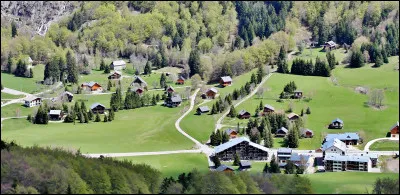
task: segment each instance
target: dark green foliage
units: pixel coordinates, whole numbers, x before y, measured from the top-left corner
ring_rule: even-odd
[[[89,121],[90,120],[93,120],[94,115],[93,114],[92,110],[89,110],[87,114],[88,116]]]
[[[234,106],[232,105],[230,109],[230,112],[228,114],[229,117],[234,118],[238,115],[238,114]]]
[[[89,123],[89,119],[88,114],[87,112],[83,112],[83,116],[84,120],[85,123]]]
[[[100,122],[101,121],[99,113],[96,113],[95,123],[96,122]]]
[[[102,70],[100,71],[105,70],[105,68],[107,65],[105,63],[103,58],[102,57],[100,65],[100,70]]]
[[[80,123],[84,123],[85,122],[85,118],[83,113],[81,112],[83,111],[79,112],[79,119]]]
[[[104,69],[104,73],[107,74],[111,73],[110,72],[110,68],[111,70],[110,65],[105,65]]]
[[[111,109],[109,113],[109,119],[110,121],[114,120],[115,116],[115,112]]]
[[[48,114],[47,109],[43,108],[42,105],[40,105],[37,111],[34,122],[36,124],[48,124],[49,118]]]
[[[11,23],[11,34],[13,38],[18,35],[16,24],[13,20]]]
[[[389,62],[386,50],[384,47],[382,50],[382,53],[383,63],[389,63]]]
[[[286,59],[286,54],[285,50],[283,46],[281,46],[277,61],[277,65],[278,67],[277,72],[286,74],[289,73],[288,65]]]
[[[279,166],[277,162],[274,154],[272,154],[270,165],[269,169],[269,173],[280,173],[280,171]]]
[[[27,69],[27,65],[26,65],[25,61],[24,61],[20,59],[17,64],[16,68],[14,72],[14,75],[18,77],[26,77],[25,72],[26,74]]]
[[[330,52],[327,52],[326,55],[327,60],[330,68],[331,70],[335,68],[336,62],[336,60],[334,54]]]
[[[324,60],[320,60],[318,56],[316,59],[315,67],[314,72],[315,77],[316,76],[320,76],[329,77],[331,73],[330,73],[331,71],[329,67]]]
[[[151,103],[153,106],[157,104],[157,100],[155,95],[153,94],[152,98]]]
[[[33,78],[34,76],[34,74],[32,68],[30,68],[29,71],[29,78]]]
[[[253,73],[252,72],[250,83],[255,83],[256,85],[257,82],[256,75]]]
[[[45,82],[47,80],[49,81],[45,84],[52,84],[58,81],[59,81],[59,77],[60,73],[59,64],[60,58],[56,56],[55,56],[51,59],[50,63],[49,61],[45,67],[44,74],[44,78]]]
[[[350,67],[354,68],[358,68],[364,66],[364,59],[363,55],[360,50],[356,50],[354,51],[353,51],[351,56],[350,63]]]
[[[152,69],[151,66],[150,61],[147,61],[147,62],[144,69],[144,74],[147,75],[151,74]]]
[[[399,191],[399,179],[393,179],[386,177],[384,178],[377,178],[374,184],[372,194],[397,194]]]
[[[289,160],[288,160],[286,165],[285,166],[285,174],[294,174],[296,170],[296,165],[295,167],[294,163]]]
[[[269,173],[269,169],[270,169],[268,165],[268,163],[267,161],[263,169],[263,173]]]
[[[14,73],[12,71],[13,63],[11,51],[8,56],[7,65],[7,72],[11,74]]]
[[[305,115],[304,114],[304,112],[302,108],[300,115],[301,116]]]
[[[104,118],[103,122],[108,122],[108,118],[106,114],[104,114]]]
[[[261,83],[263,76],[265,76],[265,73],[262,65],[260,65],[257,72],[257,84]]]
[[[192,50],[190,54],[188,63],[190,68],[190,73],[189,75],[190,77],[194,75],[199,73],[200,71],[200,55],[198,51],[199,50]]]
[[[68,74],[67,78],[69,82],[74,83],[78,83],[78,69],[76,65],[76,61],[75,56],[73,56],[72,52],[69,50],[66,55],[67,72]]]
[[[9,192],[16,190],[20,193],[63,194],[94,194],[111,193],[116,194],[120,193],[131,194],[140,191],[144,193],[157,193],[161,182],[161,173],[147,165],[141,164],[135,165],[128,161],[118,161],[111,158],[87,158],[81,155],[76,155],[61,149],[40,148],[36,146],[27,148],[22,148],[13,144],[4,143],[5,148],[9,148],[9,151],[2,149],[2,164],[3,168],[2,177],[2,185],[10,186]],[[9,190],[5,188],[1,192],[7,194],[4,190]],[[10,167],[5,170],[4,167]]]
[[[232,165],[235,166],[239,166],[240,162],[240,158],[238,154],[236,153],[234,157],[234,160]]]
[[[311,114],[311,112],[309,107],[307,107],[306,114]]]
[[[27,119],[29,121],[33,120],[32,119],[32,118],[31,114],[28,114]]]
[[[111,80],[108,80],[107,89],[107,91],[110,91],[112,86]]]
[[[229,135],[224,131],[222,134],[222,138],[221,142],[222,144],[225,143],[229,141]]]
[[[383,61],[381,55],[378,55],[376,58],[375,62],[374,67],[381,67],[379,66],[383,65]]]
[[[165,88],[167,86],[166,81],[166,77],[164,73],[162,73],[160,79],[160,86],[161,88]]]
[[[288,147],[293,148],[297,148],[299,145],[299,141],[300,137],[299,128],[301,128],[297,125],[293,125],[289,130],[287,137],[286,139],[285,137],[286,144]]]
[[[286,84],[283,91],[287,93],[293,93],[297,88],[297,87],[294,81],[289,82],[287,85]]]
[[[217,107],[216,109],[216,104],[213,104],[211,112],[211,114],[217,114],[218,112]]]
[[[213,159],[214,164],[216,168],[220,166],[221,164],[220,160],[219,160],[218,156],[214,156]]]

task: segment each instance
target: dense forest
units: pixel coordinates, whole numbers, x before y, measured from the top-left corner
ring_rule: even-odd
[[[93,69],[97,69],[103,58],[114,60],[120,58],[129,59],[138,73],[144,72],[146,64],[156,68],[175,66],[184,68],[183,76],[187,77],[197,74],[206,81],[214,81],[223,74],[224,66],[231,66],[232,76],[239,75],[261,65],[273,65],[277,60],[282,45],[285,52],[295,50],[297,46],[314,42],[320,45],[332,40],[343,46],[352,47],[348,60],[353,53],[361,52],[360,60],[375,63],[378,58],[377,68],[387,56],[399,55],[399,25],[398,2],[371,2],[367,1],[349,2],[290,2],[269,1],[265,2],[235,2],[227,1],[211,2],[189,1],[149,2],[144,1],[116,2],[81,2],[72,14],[64,17],[57,22],[51,25],[45,36],[34,35],[19,30],[23,27],[6,20],[1,24],[1,68],[11,73],[16,71],[18,59],[30,56],[35,63],[54,64],[57,55],[63,65],[67,51],[72,53],[77,67],[75,71],[87,74]],[[30,77],[29,73],[18,71],[18,75]],[[351,63],[356,67],[363,64]]]
[[[188,173],[181,173],[178,178],[162,178],[161,173],[147,165],[143,164],[133,164],[127,161],[119,161],[108,158],[87,158],[81,155],[78,149],[76,153],[69,152],[59,149],[41,148],[36,146],[24,148],[17,145],[12,142],[8,143],[1,141],[1,193],[4,194],[50,194],[57,193],[61,194],[94,193],[112,194],[129,193],[137,194],[144,193],[191,193],[195,194],[248,193],[312,193],[310,181],[305,177],[294,175],[285,175],[257,174],[251,175],[245,172],[237,174],[233,174],[218,172],[206,172],[200,173],[195,169]]]

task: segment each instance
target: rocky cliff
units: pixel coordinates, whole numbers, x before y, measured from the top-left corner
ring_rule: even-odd
[[[51,23],[58,20],[63,16],[69,15],[74,9],[80,5],[80,2],[74,1],[1,1],[1,13],[2,23],[5,22],[7,23],[13,20],[17,23],[18,28],[25,28],[31,33],[37,33],[43,36],[47,31]]]

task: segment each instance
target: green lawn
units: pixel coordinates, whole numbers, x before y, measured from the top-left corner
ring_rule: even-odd
[[[365,194],[367,189],[370,194],[372,191],[373,185],[376,179],[386,177],[394,178],[398,178],[399,175],[395,173],[376,173],[354,172],[328,172],[324,173],[320,173],[304,175],[311,180],[311,182],[314,193],[321,194]]]
[[[399,141],[394,141],[384,140],[380,140],[382,141],[378,141],[371,145],[370,148],[371,151],[398,151],[399,149]]]
[[[34,65],[33,72],[34,78],[15,77],[14,75],[6,73],[1,73],[1,79],[3,86],[9,88],[29,93],[36,93],[42,91],[43,89],[47,89],[50,87],[40,84],[36,84],[37,81],[41,81],[43,80],[44,70],[44,65],[40,64],[35,66]]]
[[[97,123],[93,122],[86,124],[75,123],[76,125],[69,123],[50,123],[47,125],[35,125],[28,122],[24,119],[11,119],[3,121],[3,125],[1,139],[9,141],[14,140],[19,144],[23,146],[31,146],[35,144],[42,146],[57,146],[72,149],[76,149],[80,148],[83,153],[107,153],[130,152],[177,150],[191,149],[195,144],[179,133],[175,128],[174,123],[182,114],[183,108],[188,105],[188,101],[180,107],[176,108],[168,108],[159,105],[130,110],[125,110],[116,112],[115,120],[108,123],[101,122]]]
[[[17,115],[17,111],[19,108],[19,116],[26,116],[29,114],[33,114],[33,111],[37,109],[39,107],[26,107],[21,103],[16,103],[14,104],[10,104],[1,108],[1,116],[2,118],[7,117],[16,117]]]
[[[291,81],[295,81],[298,89],[303,90],[304,96],[312,96],[310,103],[303,100],[293,100],[293,111],[298,114],[309,106],[311,110],[311,115],[306,115],[304,119],[306,127],[314,131],[314,138],[300,140],[300,149],[315,149],[319,147],[323,138],[322,133],[354,132],[363,131],[365,143],[370,140],[375,138],[384,137],[386,132],[393,122],[398,120],[399,116],[399,103],[399,94],[398,90],[399,86],[398,81],[388,82],[386,87],[392,89],[398,88],[395,90],[385,90],[387,108],[383,110],[376,110],[364,105],[368,100],[367,96],[355,92],[353,88],[339,85],[337,86],[333,85],[330,78],[274,73],[264,86],[269,88],[269,91],[265,92],[262,99],[258,99],[257,94],[237,107],[237,111],[244,109],[253,114],[256,107],[259,106],[261,100],[266,104],[274,106],[276,110],[288,110],[290,100],[287,100],[282,103],[277,102],[278,97],[284,86]],[[384,80],[388,77],[394,77],[398,79],[398,72],[392,73],[391,69],[384,69],[382,65],[382,72],[372,80],[364,83],[372,83],[377,80]],[[344,130],[329,130],[325,127],[330,123],[330,121],[338,117],[344,120]],[[239,120],[245,126],[248,120],[244,120],[225,118],[223,124],[236,125]],[[343,68],[337,72],[343,72],[346,76],[348,71],[353,71],[353,69]],[[353,77],[340,79],[345,83]],[[398,57],[390,58],[392,63]],[[281,147],[275,142],[274,147]],[[357,77],[364,77],[362,74]]]
[[[299,53],[297,54],[292,56],[292,59],[288,61],[289,67],[289,71],[292,63],[292,61],[293,59],[300,58],[308,60],[310,60],[310,59],[315,63],[316,58],[317,56],[321,59],[325,59],[326,61],[326,52],[322,51],[322,47],[318,48],[314,48],[308,49],[310,48],[304,49],[304,50],[300,55]],[[336,61],[338,61],[340,65],[341,63],[341,62],[347,54],[343,52],[345,52],[346,51],[342,48],[339,49],[333,50],[332,51],[332,52],[335,56]]]
[[[1,99],[18,99],[24,97],[24,95],[14,95],[2,92],[1,93]]]
[[[121,160],[126,159],[136,164],[140,163],[144,163],[149,165],[161,171],[164,178],[165,177],[169,177],[171,176],[177,179],[177,176],[182,173],[187,173],[191,171],[196,168],[199,172],[204,172],[208,171],[208,162],[206,156],[203,154],[193,154],[187,153],[189,154],[168,154],[164,155],[146,156],[129,157],[125,157],[115,158]]]
[[[223,114],[209,115],[210,114],[195,115],[197,107],[199,106],[195,105],[193,111],[188,114],[181,122],[181,128],[183,129],[190,135],[201,142],[206,142],[208,139],[211,133],[214,129],[217,121]],[[252,71],[237,77],[234,77],[232,86],[224,87],[226,88],[221,88],[217,87],[219,95],[223,98],[227,94],[233,92],[234,89],[238,89],[243,86],[244,86],[247,81],[250,81],[251,74],[257,70]],[[207,106],[211,109],[216,100],[214,100],[207,103],[200,105],[203,106]],[[213,87],[218,84],[214,84],[213,85],[209,85],[206,87]],[[199,96],[201,93],[199,91]],[[200,99],[202,98],[196,97]]]

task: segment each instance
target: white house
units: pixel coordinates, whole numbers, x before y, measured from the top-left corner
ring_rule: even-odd
[[[27,107],[31,107],[39,105],[42,103],[42,99],[39,97],[34,96],[31,96],[27,97],[24,101],[25,103],[23,104]]]
[[[324,143],[321,148],[324,156],[327,154],[331,154],[346,155],[346,148],[347,148],[345,143],[336,138],[331,140],[330,140]]]
[[[116,60],[118,61],[113,61],[110,66],[110,68],[116,71],[121,71],[121,70],[126,68],[126,62],[122,60]]]

